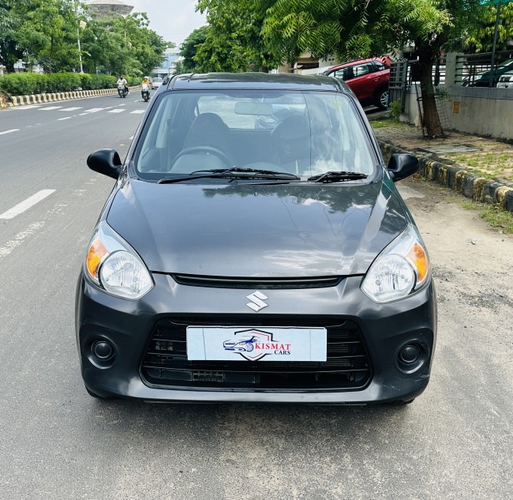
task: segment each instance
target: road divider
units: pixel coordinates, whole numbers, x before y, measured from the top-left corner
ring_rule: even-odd
[[[80,90],[69,92],[47,93],[40,94],[5,97],[0,96],[0,108],[37,104],[42,104],[48,102],[79,99],[109,95],[117,95],[117,88],[113,89],[85,90]],[[128,88],[132,91],[138,90],[141,86],[136,86]]]

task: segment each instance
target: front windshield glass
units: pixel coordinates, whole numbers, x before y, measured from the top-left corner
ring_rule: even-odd
[[[172,91],[163,95],[145,130],[137,148],[134,160],[137,171],[142,178],[155,179],[213,169],[245,168],[290,173],[305,179],[329,171],[344,171],[371,175],[376,163],[366,134],[353,106],[347,96],[334,92],[239,91]]]

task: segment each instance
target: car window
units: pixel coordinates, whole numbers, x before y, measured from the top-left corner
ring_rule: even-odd
[[[336,92],[265,91],[202,91],[174,91],[165,93],[158,102],[156,111],[151,115],[136,149],[135,165],[142,178],[154,179],[171,174],[185,174],[207,168],[251,167],[292,173],[303,178],[328,171],[341,170],[370,174],[374,171],[376,161],[373,156],[368,137],[355,108],[346,95]]]
[[[331,76],[347,81],[355,77],[353,69],[353,66],[349,66],[336,70],[329,75]]]
[[[354,69],[354,73],[355,77],[359,77],[371,73],[375,71],[373,64],[374,63],[363,63],[365,64],[360,64],[355,66]]]

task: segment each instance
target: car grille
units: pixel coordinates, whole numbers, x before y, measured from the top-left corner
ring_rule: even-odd
[[[338,276],[303,278],[280,278],[276,279],[272,278],[249,278],[219,277],[188,275],[173,274],[173,279],[179,284],[190,286],[221,288],[244,289],[297,289],[334,287],[338,285],[343,278]]]
[[[198,317],[174,317],[159,320],[155,326],[141,366],[141,374],[146,383],[153,386],[222,389],[313,390],[356,390],[364,388],[371,378],[371,366],[358,326],[352,321],[328,320],[306,321],[295,317],[293,323],[299,322],[302,327],[325,327],[327,331],[327,362],[272,362],[228,361],[188,361],[186,353],[186,326],[205,326],[270,327],[291,326],[291,319],[284,321],[283,316],[274,318],[270,316],[257,318],[244,316],[227,318],[217,317],[202,318]]]

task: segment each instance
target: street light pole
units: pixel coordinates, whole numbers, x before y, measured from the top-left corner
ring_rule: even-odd
[[[77,39],[78,47],[79,61],[80,73],[82,74],[84,73],[83,68],[83,64],[81,52],[80,30],[80,25],[78,28],[77,26]]]
[[[491,71],[490,76],[489,87],[494,86],[495,68],[495,59],[497,43],[498,35],[498,29],[500,20],[501,0],[497,0],[497,11],[495,25],[493,44],[492,48],[491,65]]]
[[[78,2],[75,2],[75,13],[76,19],[78,22],[77,25],[77,42],[78,48],[79,62],[80,74],[84,74],[83,67],[82,55],[81,46],[80,33],[80,29],[83,29],[86,25],[86,23],[82,20],[78,21],[78,7]]]

